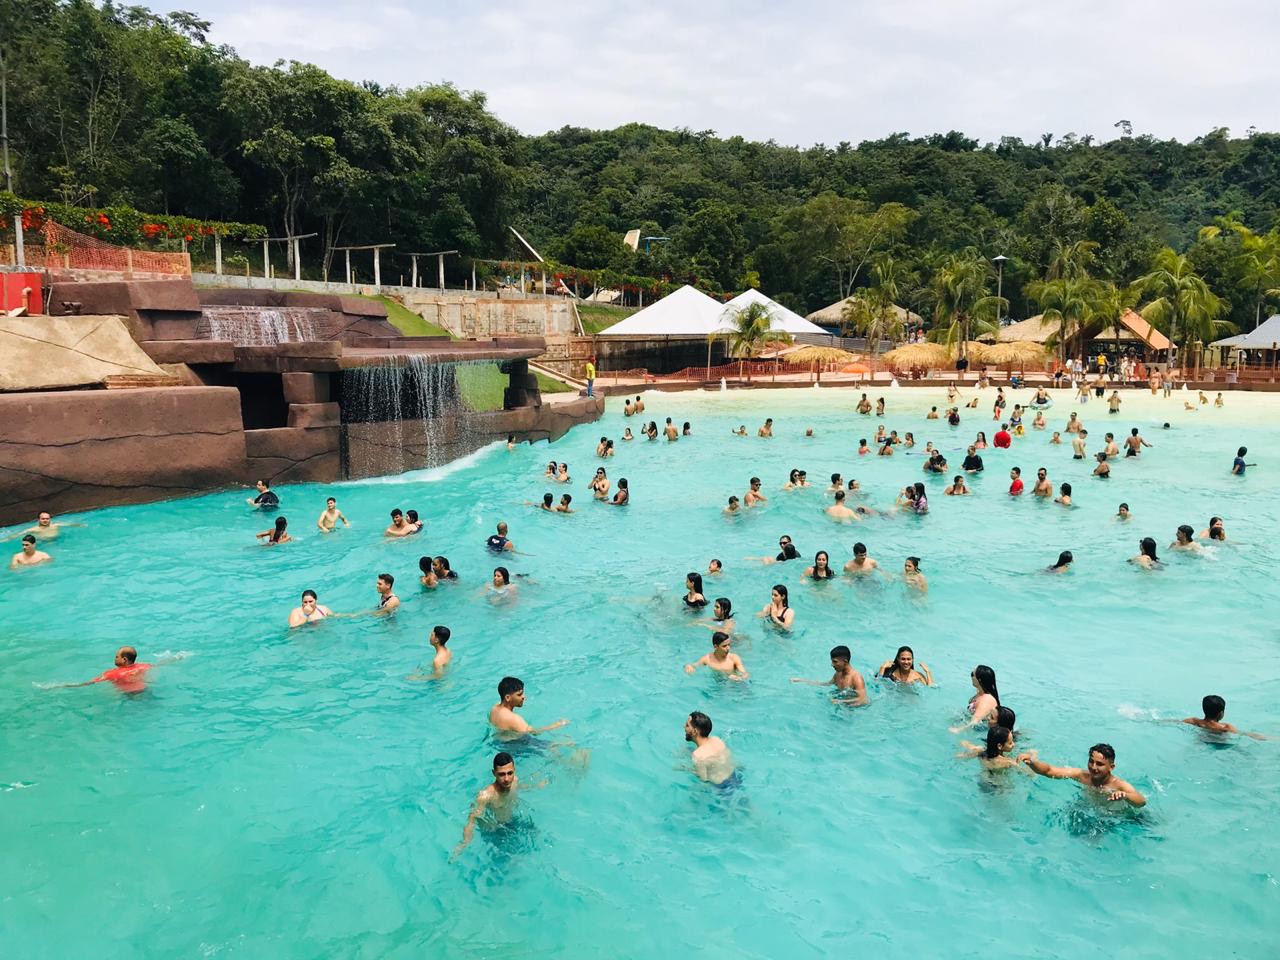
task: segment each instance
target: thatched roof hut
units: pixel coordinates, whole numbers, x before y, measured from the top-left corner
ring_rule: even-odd
[[[1044,344],[1058,333],[1061,325],[1059,321],[1055,320],[1045,321],[1042,313],[1000,328],[997,339],[1001,343],[1027,342],[1040,344]]]
[[[840,327],[843,321],[843,313],[845,306],[854,298],[851,296],[807,315],[806,319],[814,323],[829,327]],[[923,325],[923,317],[900,306],[893,305],[892,309],[897,314],[897,318],[905,325]]]

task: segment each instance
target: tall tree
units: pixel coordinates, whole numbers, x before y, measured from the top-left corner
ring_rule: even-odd
[[[967,344],[976,335],[996,332],[998,312],[1007,306],[1007,301],[988,292],[993,278],[990,263],[971,247],[959,253],[948,256],[934,276],[933,285],[936,298],[934,338],[956,347],[960,357],[967,357]]]
[[[1152,264],[1152,270],[1133,283],[1132,292],[1146,301],[1139,311],[1142,317],[1166,334],[1170,341],[1167,360],[1171,367],[1174,361],[1175,346],[1181,341],[1184,347],[1194,340],[1207,343],[1229,326],[1216,320],[1224,307],[1222,302],[1195,271],[1188,258],[1167,247],[1157,254]]]

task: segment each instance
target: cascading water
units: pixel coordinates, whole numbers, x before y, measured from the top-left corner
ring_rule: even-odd
[[[196,329],[197,338],[228,341],[238,346],[264,346],[292,342],[323,340],[313,309],[292,307],[269,308],[235,305],[207,305],[202,308],[202,315]]]
[[[373,476],[441,465],[476,447],[471,412],[464,402],[457,374],[459,368],[477,363],[441,363],[413,354],[391,357],[382,362],[343,371],[341,383],[341,406],[344,425],[347,471],[350,476]]]

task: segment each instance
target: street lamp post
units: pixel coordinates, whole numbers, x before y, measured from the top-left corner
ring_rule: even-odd
[[[997,286],[997,294],[998,302],[1002,297],[1002,280],[1003,264],[1009,259],[1003,255],[998,255],[991,261],[996,264],[998,273]],[[997,304],[997,326],[1001,320],[1001,306],[999,302]]]

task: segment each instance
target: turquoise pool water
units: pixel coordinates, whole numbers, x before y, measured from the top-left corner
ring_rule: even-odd
[[[1275,797],[1280,786],[1280,742],[1210,743],[1192,728],[1154,722],[1196,714],[1203,694],[1220,693],[1238,726],[1280,736],[1275,469],[1280,397],[1229,395],[1227,408],[1183,412],[1182,401],[1128,393],[1120,417],[1056,394],[1051,427],[1079,409],[1098,450],[1103,430],[1139,426],[1155,446],[1102,482],[1036,430],[1006,451],[989,450],[973,497],[947,498],[916,456],[856,457],[856,441],[880,423],[942,447],[956,467],[976,429],[992,434],[989,390],[956,430],[923,417],[942,391],[890,390],[885,418],[855,416],[856,392],[828,389],[646,396],[648,418],[693,421],[692,439],[619,444],[608,475],[629,479],[633,504],[622,511],[590,502],[595,441],[640,425],[611,400],[606,418],[550,445],[495,448],[436,472],[353,483],[279,488],[297,542],[266,550],[252,540],[268,523],[245,508],[246,491],[87,514],[50,547],[54,565],[0,576],[0,825],[0,933],[9,957],[824,957],[862,947],[883,956],[1132,957],[1275,957],[1280,896]],[[980,661],[996,668],[1003,700],[1018,712],[1020,742],[1051,762],[1082,767],[1094,741],[1115,745],[1118,772],[1150,797],[1140,815],[1100,814],[1073,784],[1012,773],[984,776],[948,731],[970,698],[969,670]],[[592,752],[585,772],[543,757],[518,758],[521,779],[551,782],[524,797],[516,829],[478,838],[451,863],[473,795],[491,778],[487,714],[504,673],[526,681],[530,722],[571,721],[561,733]],[[736,685],[681,670],[711,646],[681,607],[684,573],[726,562],[704,592],[733,599],[750,682]],[[829,677],[828,648],[847,643],[865,676],[905,642],[935,671],[937,689],[888,689],[871,682],[869,708],[848,710],[789,677]],[[892,572],[915,553],[931,583],[927,599],[908,595],[899,581],[804,583],[801,570],[823,548],[841,565],[858,539]],[[690,709],[707,711],[742,765],[742,787],[728,798],[692,777],[681,726]],[[869,505],[886,509],[902,485],[924,478],[933,509],[839,526],[823,515],[832,471],[860,479]],[[380,571],[393,572],[404,607],[395,617],[336,620],[289,632],[285,618],[307,586],[337,612],[372,608]],[[120,644],[136,644],[144,661],[180,651],[186,658],[154,670],[146,694],[127,698],[109,686],[46,689],[97,675]],[[479,594],[495,563],[482,544],[498,519],[510,522],[522,592],[514,603],[494,604]],[[1074,483],[1076,509],[1005,496],[1011,464]],[[576,515],[548,515],[522,505],[551,489],[542,469],[550,458],[571,463]],[[431,654],[425,637],[436,622],[452,627],[454,664],[438,684],[405,681]],[[1231,540],[1199,558],[1167,550],[1180,522],[1202,528],[1222,514]],[[782,636],[754,619],[776,581],[789,586],[797,630]],[[431,592],[417,585],[417,558],[443,552],[463,579]],[[388,543],[380,535],[394,506],[421,512],[425,534]],[[732,519],[719,510],[758,474],[769,505]],[[1144,534],[1156,537],[1168,568],[1152,574],[1125,564]],[[355,526],[325,538],[313,525],[330,492]],[[759,564],[788,533],[807,563]],[[1075,569],[1061,578],[1038,574],[1064,548],[1075,552]],[[1258,465],[1241,480],[1227,471],[1240,443]],[[789,468],[806,468],[815,488],[782,492]],[[773,441],[753,436],[764,416],[776,418]],[[1128,524],[1112,519],[1121,499],[1134,510]]]

